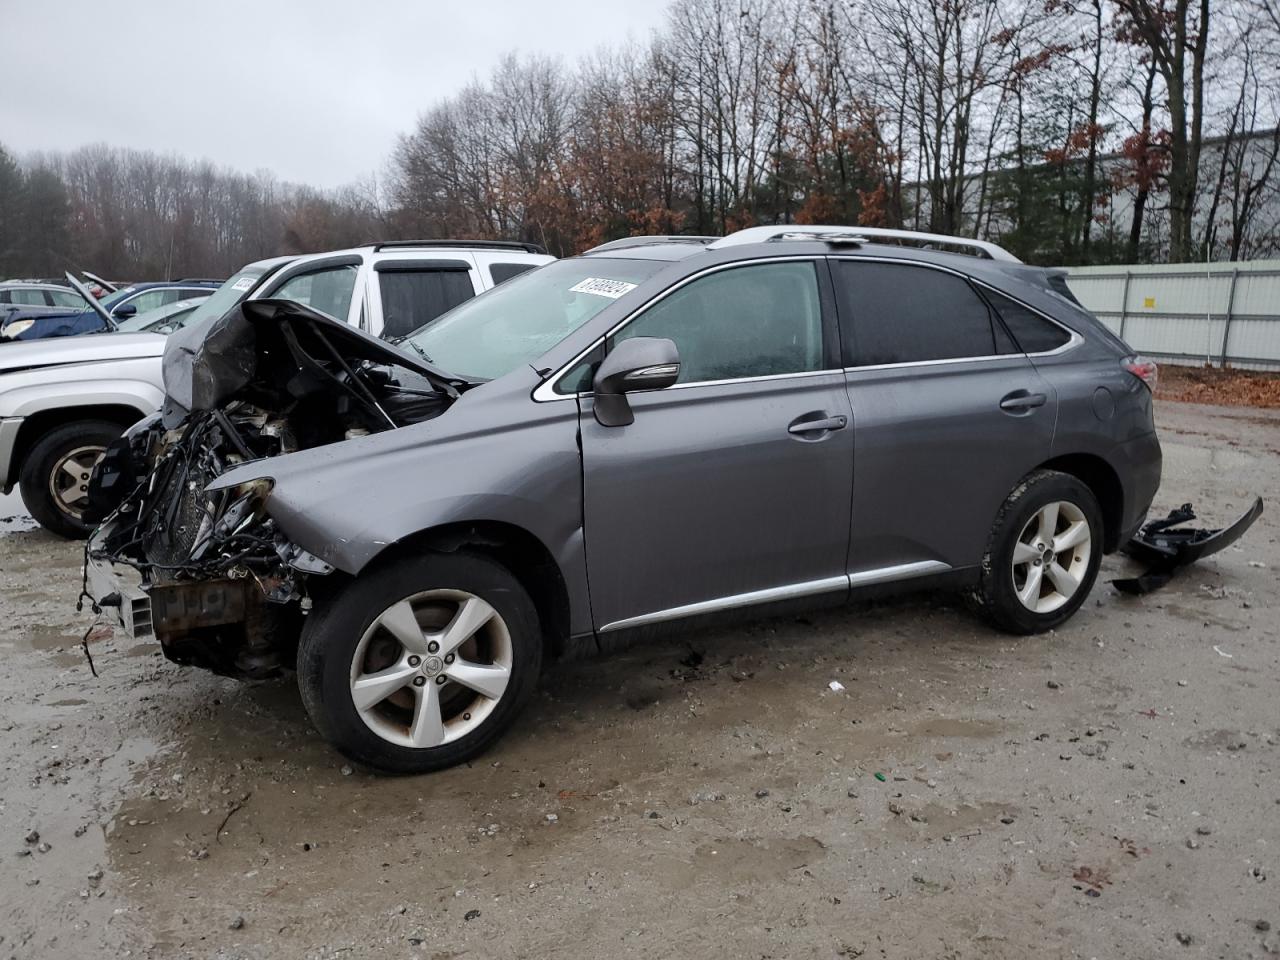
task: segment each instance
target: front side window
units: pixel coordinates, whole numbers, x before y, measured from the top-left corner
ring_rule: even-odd
[[[833,260],[832,265],[842,326],[846,366],[864,366],[993,356],[1009,350],[998,347],[989,309],[965,278],[944,271],[913,265],[850,260]]]
[[[143,292],[127,300],[121,306],[126,305],[134,307],[137,313],[147,312],[172,302],[176,299],[176,291],[161,289],[151,289]]]
[[[600,257],[584,257],[553,262],[512,279],[464,303],[410,335],[403,344],[446,372],[469,379],[494,380],[522,365],[531,363],[667,264],[655,261]]]
[[[468,270],[409,270],[380,271],[378,275],[383,311],[383,337],[390,338],[402,337],[421,327],[474,296],[474,288]]]
[[[55,306],[80,310],[88,310],[89,306],[80,295],[70,290],[64,291],[49,291],[49,294]]]
[[[810,260],[751,265],[718,271],[690,282],[656,303],[615,335],[613,342],[630,337],[654,337],[670,339],[676,344],[681,364],[678,382],[691,383],[813,371],[823,369],[822,317],[815,265]]]
[[[356,265],[348,264],[320,269],[293,276],[269,294],[272,298],[289,300],[307,306],[342,322],[346,322],[355,287],[358,269]]]

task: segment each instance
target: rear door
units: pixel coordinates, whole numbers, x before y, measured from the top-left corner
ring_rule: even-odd
[[[629,394],[635,422],[618,428],[599,425],[586,395],[580,420],[584,479],[584,526],[593,619],[601,632],[790,597],[821,594],[844,596],[853,452],[848,405],[821,260],[791,259],[721,269],[687,281],[645,309],[605,343],[608,350],[621,338],[636,336],[671,338],[680,352],[680,381],[668,389]]]
[[[833,257],[830,262],[840,316],[846,382],[853,416],[855,456],[849,570],[854,585],[930,574],[979,564],[998,508],[1024,474],[1050,458],[1057,408],[1053,390],[1009,336],[982,296],[961,273],[916,262]]]

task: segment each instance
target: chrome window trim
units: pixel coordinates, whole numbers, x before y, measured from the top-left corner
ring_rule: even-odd
[[[575,399],[591,395],[591,390],[562,394],[554,390],[554,385],[591,352],[645,312],[684,286],[710,274],[730,269],[776,262],[805,261],[816,263],[824,257],[814,254],[793,254],[734,261],[707,267],[686,277],[638,307],[577,355],[546,378],[532,393],[535,402]],[[697,381],[674,385],[666,390],[691,387],[778,379],[840,371],[839,365],[821,370],[719,380]]]
[[[809,581],[731,595],[660,610],[608,623],[597,629],[601,633],[655,624],[702,614],[731,610],[770,602],[807,597],[849,588],[909,579],[952,570],[949,565],[940,561],[929,560],[894,565]]]
[[[1003,290],[960,271],[944,265],[902,258],[875,256],[850,256],[830,255],[827,259],[854,262],[878,262],[900,264],[931,269],[954,275],[981,289],[996,293],[1013,301],[1068,333],[1070,338],[1065,344],[1053,350],[1034,353],[997,354],[975,357],[962,357],[855,366],[844,367],[845,373],[863,370],[874,370],[904,368],[954,363],[967,363],[1000,359],[1019,356],[1033,359],[1057,356],[1074,349],[1085,341],[1083,336],[1034,307]]]

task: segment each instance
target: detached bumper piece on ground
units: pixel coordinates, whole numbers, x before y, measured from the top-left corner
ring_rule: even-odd
[[[1236,542],[1263,512],[1263,500],[1258,496],[1249,509],[1230,526],[1218,529],[1182,526],[1198,518],[1189,502],[1184,504],[1163,519],[1148,522],[1124,548],[1124,553],[1149,565],[1147,571],[1138,577],[1111,580],[1112,584],[1124,594],[1142,595],[1163,587],[1171,580],[1176,570],[1222,550]]]

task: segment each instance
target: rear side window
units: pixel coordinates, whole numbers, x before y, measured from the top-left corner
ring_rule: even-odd
[[[964,278],[935,269],[910,265],[837,260],[832,263],[842,328],[846,366],[863,366],[991,356],[1004,352],[997,345],[990,311],[982,299]]]
[[[1030,353],[1048,352],[1064,345],[1070,340],[1070,333],[1063,328],[1047,320],[1021,304],[1001,294],[988,290],[986,295],[1023,352]]]
[[[496,285],[534,268],[538,264],[528,263],[491,263],[488,268],[492,281]]]
[[[421,327],[474,296],[474,290],[470,274],[465,270],[398,270],[378,273],[383,312],[383,337],[389,338],[402,337]]]
[[[822,317],[814,263],[810,262],[784,262],[725,269],[693,281],[656,303],[616,335],[614,341],[630,337],[670,338],[677,345],[681,366],[679,379],[681,383],[775,375],[823,369]]]
[[[39,290],[19,289],[11,291],[11,303],[33,306],[48,306],[44,291]]]

